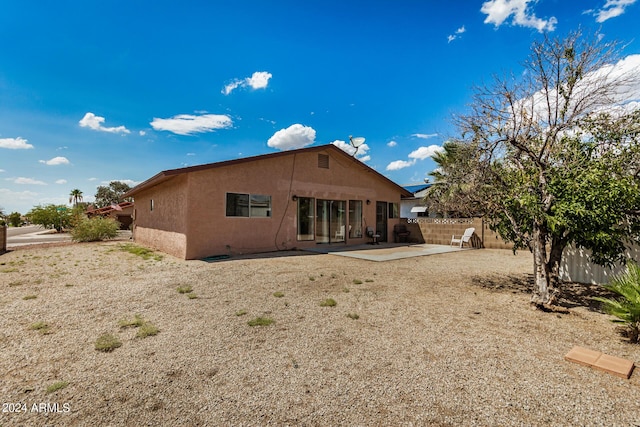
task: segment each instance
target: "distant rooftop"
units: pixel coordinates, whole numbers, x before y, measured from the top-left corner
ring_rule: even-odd
[[[417,193],[425,189],[429,188],[432,184],[433,183],[424,183],[420,184],[402,185],[403,188],[408,191],[415,195]]]

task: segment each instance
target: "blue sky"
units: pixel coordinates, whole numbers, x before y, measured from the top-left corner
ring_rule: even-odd
[[[163,170],[328,143],[345,146],[350,135],[366,137],[366,145],[357,153],[360,159],[399,184],[421,182],[435,166],[430,157],[454,131],[450,123],[451,114],[463,112],[475,85],[489,81],[492,75],[519,71],[533,41],[541,38],[544,31],[560,37],[573,30],[600,31],[606,39],[626,41],[622,57],[640,54],[640,2],[636,0],[478,0],[262,1],[50,1],[0,2],[0,208],[25,213],[37,204],[66,204],[71,190],[78,187],[91,202],[97,186],[116,179],[136,184]]]

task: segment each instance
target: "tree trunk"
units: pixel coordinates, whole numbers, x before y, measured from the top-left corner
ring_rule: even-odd
[[[550,281],[550,277],[546,253],[546,236],[539,224],[534,222],[531,242],[534,262],[534,287],[531,299],[531,303],[538,306],[550,303],[553,295],[552,288]]]
[[[557,290],[560,285],[559,268],[562,257],[563,251],[566,245],[566,240],[562,238],[553,237],[551,248],[549,254],[549,259],[547,263],[547,271],[549,275],[549,282],[553,291]]]

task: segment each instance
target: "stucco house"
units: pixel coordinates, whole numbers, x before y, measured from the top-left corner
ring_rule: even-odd
[[[409,197],[403,197],[400,207],[400,216],[403,218],[409,218],[428,217],[430,213],[429,213],[428,208],[425,204],[424,199],[428,190],[432,184],[428,183],[418,184],[403,186],[403,188],[413,194]]]
[[[379,241],[393,240],[393,226],[399,223],[399,208],[401,198],[412,194],[371,168],[333,145],[318,146],[171,170],[163,171],[138,185],[124,195],[135,199],[133,240],[183,259],[199,259],[210,256],[231,254],[254,253],[309,247],[324,243],[354,245],[369,242],[365,228],[370,227],[380,235]]]
[[[86,215],[91,218],[97,216],[114,218],[120,225],[120,229],[125,230],[129,229],[132,224],[133,220],[134,202],[125,201],[115,205],[115,204],[101,208],[91,208],[86,211]]]

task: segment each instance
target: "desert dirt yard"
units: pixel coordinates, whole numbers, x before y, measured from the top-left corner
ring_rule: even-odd
[[[528,307],[532,255],[501,250],[473,250],[382,262],[300,252],[286,252],[216,262],[182,261],[167,255],[146,259],[121,249],[125,242],[105,242],[19,249],[0,256],[0,394],[3,404],[0,425],[216,426],[221,425],[391,426],[410,425],[581,425],[640,426],[640,371],[627,380],[566,361],[562,358],[575,344],[639,363],[640,346],[625,342],[607,316],[589,306],[594,287],[571,286],[576,297],[561,298],[565,311],[541,312]],[[143,327],[121,327],[119,322],[136,318],[158,328],[156,336],[136,337]],[[122,344],[109,353],[95,350],[96,339],[112,333]],[[274,320],[268,326],[248,326],[257,316]],[[326,299],[334,299],[336,306],[321,306]]]

